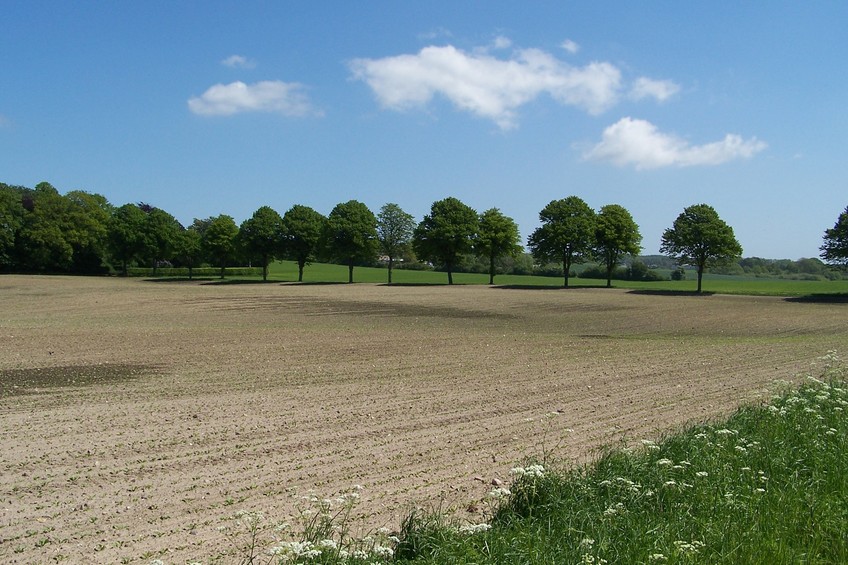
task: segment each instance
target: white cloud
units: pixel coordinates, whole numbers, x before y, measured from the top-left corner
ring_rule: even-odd
[[[680,91],[680,86],[671,80],[655,80],[644,77],[640,77],[633,84],[630,91],[630,99],[639,100],[649,97],[654,97],[658,102],[663,102],[676,94]]]
[[[561,48],[571,54],[576,54],[580,49],[579,44],[570,39],[566,39],[561,45]]]
[[[605,129],[601,142],[583,154],[584,159],[591,160],[608,161],[618,166],[632,165],[638,170],[675,166],[681,167],[701,165],[716,165],[737,159],[747,159],[766,148],[767,144],[754,138],[743,140],[740,135],[729,134],[721,141],[695,146],[677,136],[660,132],[657,127],[647,121],[626,117]]]
[[[251,69],[256,66],[256,62],[243,56],[239,55],[232,55],[220,61],[222,65],[232,68],[238,68]]]
[[[495,38],[493,44],[494,48],[499,49],[506,49],[512,46],[512,41],[508,38],[503,36],[499,36]]]
[[[303,85],[278,81],[262,81],[249,85],[239,81],[228,84],[215,84],[198,97],[193,97],[188,100],[189,110],[196,114],[207,116],[226,116],[246,112],[260,112],[277,113],[287,116],[298,117],[321,114],[313,109],[304,91]]]
[[[596,61],[583,67],[573,67],[538,49],[516,50],[510,59],[498,59],[482,51],[467,53],[449,45],[441,47],[431,46],[423,48],[419,53],[374,59],[355,59],[350,64],[354,78],[365,81],[374,92],[382,106],[396,110],[425,106],[437,94],[444,96],[460,109],[494,121],[504,130],[516,126],[518,108],[546,92],[560,103],[581,108],[592,114],[600,114],[616,102],[621,88],[621,73],[613,64]]]

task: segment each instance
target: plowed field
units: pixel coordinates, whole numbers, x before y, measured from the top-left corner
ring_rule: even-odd
[[[101,278],[2,276],[0,280],[0,563],[146,563],[156,556],[171,564],[228,554],[229,543],[217,528],[240,509],[262,511],[271,519],[284,519],[291,510],[291,486],[329,496],[358,483],[364,487],[359,510],[364,527],[395,526],[414,504],[455,506],[473,514],[494,478],[508,480],[509,469],[525,457],[544,454],[585,462],[601,444],[652,437],[687,422],[713,418],[762,395],[775,378],[791,379],[826,352],[848,344],[848,305],[795,302],[771,297],[649,295],[614,289],[532,290],[489,287],[170,283]]]

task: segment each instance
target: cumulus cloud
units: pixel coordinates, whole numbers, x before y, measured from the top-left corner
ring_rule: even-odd
[[[574,41],[570,39],[566,39],[561,45],[561,48],[571,54],[576,54],[580,48],[579,44]]]
[[[637,100],[651,97],[662,103],[676,94],[680,91],[680,86],[671,80],[655,80],[644,77],[639,77],[633,84],[630,91],[630,98]]]
[[[754,138],[744,140],[741,136],[733,134],[726,135],[723,140],[701,145],[694,145],[674,135],[661,132],[656,126],[647,121],[626,117],[606,128],[599,143],[582,155],[584,159],[610,162],[618,166],[633,165],[637,170],[650,169],[672,166],[682,167],[704,165],[716,165],[737,159],[748,159],[766,148],[767,144]]]
[[[280,81],[262,81],[252,84],[248,84],[239,81],[228,84],[215,84],[200,96],[189,98],[188,103],[190,111],[196,114],[206,116],[227,116],[247,112],[257,112],[278,113],[286,116],[297,117],[320,114],[314,110],[305,93],[303,85],[296,83],[287,83]]]
[[[220,61],[222,65],[232,68],[238,68],[251,69],[255,67],[256,65],[255,61],[252,60],[240,55],[232,55]]]
[[[503,129],[515,128],[518,108],[545,93],[560,103],[578,107],[592,114],[600,114],[616,102],[621,88],[621,72],[614,65],[604,62],[594,62],[582,67],[571,66],[538,49],[519,49],[508,59],[494,58],[485,50],[469,53],[448,45],[425,47],[416,54],[407,54],[376,59],[355,59],[349,64],[354,77],[367,83],[383,107],[396,110],[425,106],[438,94],[452,102],[457,108],[494,121]],[[504,37],[495,42],[506,46]]]

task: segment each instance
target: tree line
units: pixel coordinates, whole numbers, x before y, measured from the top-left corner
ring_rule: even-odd
[[[141,265],[156,270],[166,264],[192,269],[209,264],[221,269],[238,263],[260,266],[265,280],[271,263],[284,258],[298,263],[298,280],[302,282],[304,267],[315,261],[339,262],[349,267],[349,282],[353,282],[355,266],[371,264],[379,257],[388,265],[388,283],[398,261],[424,263],[446,271],[448,284],[469,255],[485,265],[492,284],[499,264],[506,258],[518,262],[525,256],[516,222],[495,207],[479,213],[453,196],[434,202],[420,223],[395,203],[385,204],[376,215],[363,203],[353,200],[336,205],[327,217],[307,206],[296,204],[282,215],[265,205],[239,225],[227,214],[197,220],[184,227],[169,212],[142,202],[113,207],[104,196],[76,190],[62,195],[46,181],[33,189],[0,183],[0,272],[56,272],[89,274],[115,271],[126,274],[131,266]],[[609,285],[622,260],[640,253],[642,236],[629,211],[617,204],[605,205],[596,212],[577,196],[550,201],[539,213],[541,225],[529,236],[528,245],[532,259],[537,265],[554,264],[561,267],[563,286],[568,286],[573,265],[596,260]],[[696,268],[699,292],[704,270],[732,266],[743,252],[731,229],[708,204],[699,204],[686,208],[662,235],[661,251],[679,264]],[[821,255],[829,264],[844,266],[848,263],[848,207],[831,230],[826,231]]]

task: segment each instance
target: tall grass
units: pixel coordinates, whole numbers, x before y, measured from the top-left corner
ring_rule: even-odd
[[[766,404],[743,407],[723,423],[698,425],[656,441],[645,439],[633,447],[608,450],[593,464],[575,468],[531,464],[513,469],[513,484],[494,489],[489,497],[493,509],[488,524],[459,524],[438,513],[412,513],[397,536],[382,535],[382,553],[360,551],[344,529],[324,528],[320,536],[337,536],[336,541],[307,540],[312,553],[269,555],[267,563],[489,563],[493,564],[562,563],[700,563],[709,564],[786,563],[848,563],[848,417],[848,388],[842,366],[834,353],[827,354],[818,378],[808,377],[799,389],[786,386]]]

